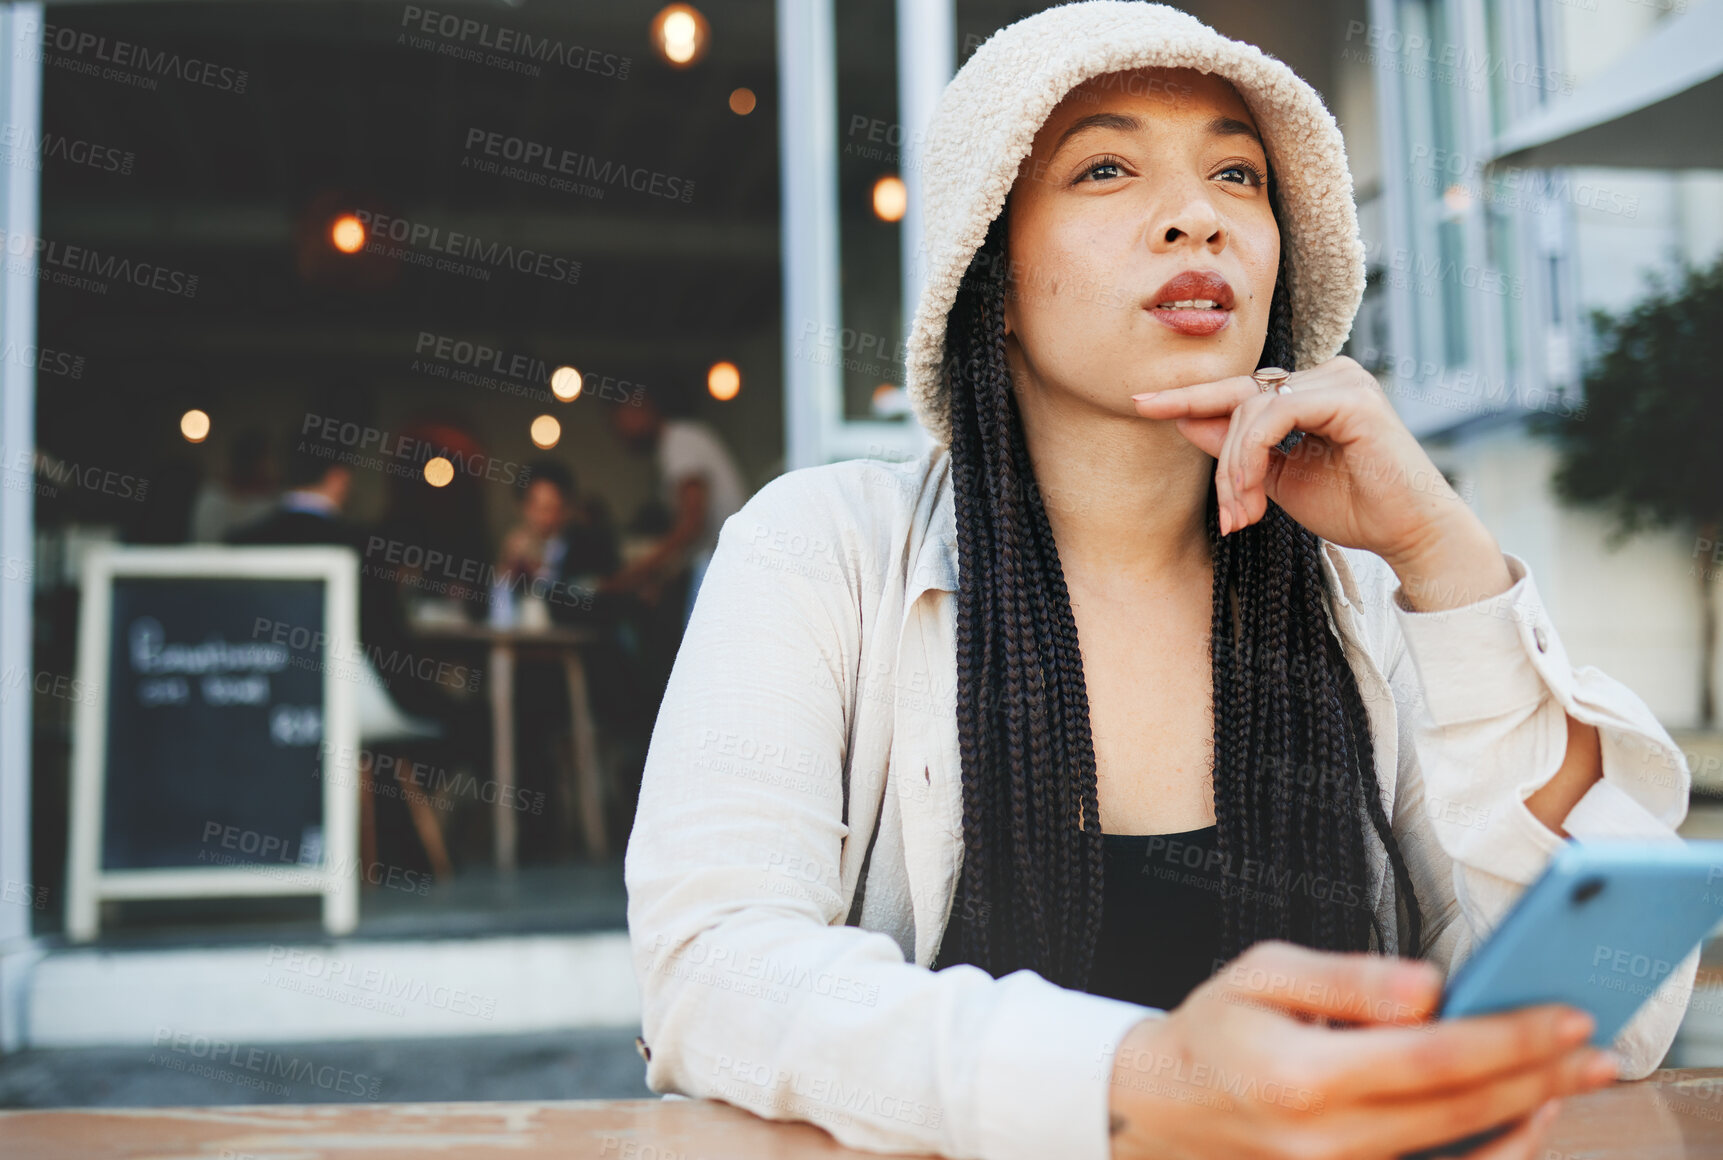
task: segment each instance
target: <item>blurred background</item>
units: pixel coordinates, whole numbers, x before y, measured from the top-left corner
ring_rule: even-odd
[[[1049,5],[1015,0],[817,0],[162,3],[142,1],[0,6],[0,695],[0,1106],[645,1096],[620,866],[652,724],[718,526],[779,472],[850,457],[911,457],[929,445],[901,391],[907,309],[916,294],[920,132],[950,75],[997,29]],[[1345,351],[1371,369],[1462,496],[1532,569],[1575,663],[1596,664],[1638,691],[1686,750],[1696,786],[1687,835],[1723,838],[1723,743],[1716,719],[1718,578],[1723,577],[1723,375],[1706,342],[1723,327],[1723,0],[1216,0],[1177,6],[1283,60],[1321,92],[1345,135],[1369,259],[1367,295]],[[1723,982],[1710,953],[1670,1065],[1723,1065]],[[236,1062],[236,1044],[288,1063],[268,1078]]]

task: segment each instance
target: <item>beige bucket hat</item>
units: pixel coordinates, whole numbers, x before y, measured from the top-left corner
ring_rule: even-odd
[[[1223,36],[1189,14],[1165,5],[1128,0],[1088,0],[1047,9],[998,31],[978,49],[946,87],[927,132],[923,156],[924,224],[920,258],[926,271],[907,346],[907,390],[918,419],[941,446],[950,444],[949,404],[941,373],[946,323],[962,278],[1000,211],[1040,126],[1070,90],[1093,76],[1147,67],[1187,67],[1222,76],[1236,87],[1257,120],[1276,180],[1293,321],[1295,370],[1318,365],[1340,352],[1365,290],[1365,249],[1359,236],[1352,180],[1339,127],[1316,91],[1281,62],[1255,46]]]

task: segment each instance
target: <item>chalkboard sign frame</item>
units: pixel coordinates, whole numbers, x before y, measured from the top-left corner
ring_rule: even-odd
[[[94,545],[83,558],[77,669],[80,680],[98,695],[78,700],[74,713],[66,926],[71,941],[90,941],[99,931],[101,901],[116,900],[321,895],[323,924],[328,934],[348,934],[356,927],[358,914],[358,781],[356,769],[330,767],[331,762],[347,761],[358,752],[358,723],[354,696],[340,685],[334,650],[358,639],[358,556],[351,549],[331,546],[255,547],[130,547]],[[324,643],[321,661],[323,726],[322,858],[319,865],[245,865],[123,870],[104,869],[102,864],[108,769],[107,736],[110,700],[117,692],[110,670],[115,578],[315,580],[324,582]]]

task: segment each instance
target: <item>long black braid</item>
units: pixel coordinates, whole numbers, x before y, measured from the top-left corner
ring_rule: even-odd
[[[1025,444],[1006,357],[1002,316],[1007,276],[1003,211],[973,260],[949,318],[945,361],[960,572],[957,612],[957,714],[963,787],[963,859],[957,894],[936,967],[968,961],[998,976],[1026,967],[1061,985],[1082,988],[1089,976],[1101,921],[1104,847],[1098,809],[1096,765],[1079,639],[1059,556]],[[1205,516],[1214,565],[1211,634],[1214,723],[1214,791],[1218,846],[1230,881],[1223,897],[1222,961],[1269,937],[1327,950],[1367,950],[1384,946],[1369,892],[1360,804],[1385,845],[1410,938],[1400,954],[1420,955],[1422,913],[1381,803],[1366,712],[1355,681],[1327,619],[1318,540],[1270,500],[1263,519],[1222,539],[1212,479]],[[1260,366],[1293,367],[1293,329],[1283,249]],[[1269,201],[1280,219],[1271,177]]]

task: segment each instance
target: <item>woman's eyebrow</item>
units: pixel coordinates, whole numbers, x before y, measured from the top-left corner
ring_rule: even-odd
[[[1127,114],[1106,112],[1091,114],[1080,118],[1065,129],[1049,155],[1049,162],[1056,156],[1068,140],[1085,131],[1100,128],[1105,128],[1134,133],[1142,128],[1142,123],[1137,117]]]
[[[1085,131],[1104,128],[1134,133],[1143,127],[1141,120],[1133,115],[1111,112],[1088,114],[1074,122],[1063,131],[1049,156],[1049,162],[1055,157],[1068,141]],[[1204,129],[1209,136],[1247,136],[1262,148],[1261,137],[1250,124],[1224,114],[1211,118]]]
[[[1249,124],[1225,115],[1217,115],[1206,126],[1207,133],[1212,136],[1247,136],[1256,142],[1262,148],[1262,141],[1256,130]]]

